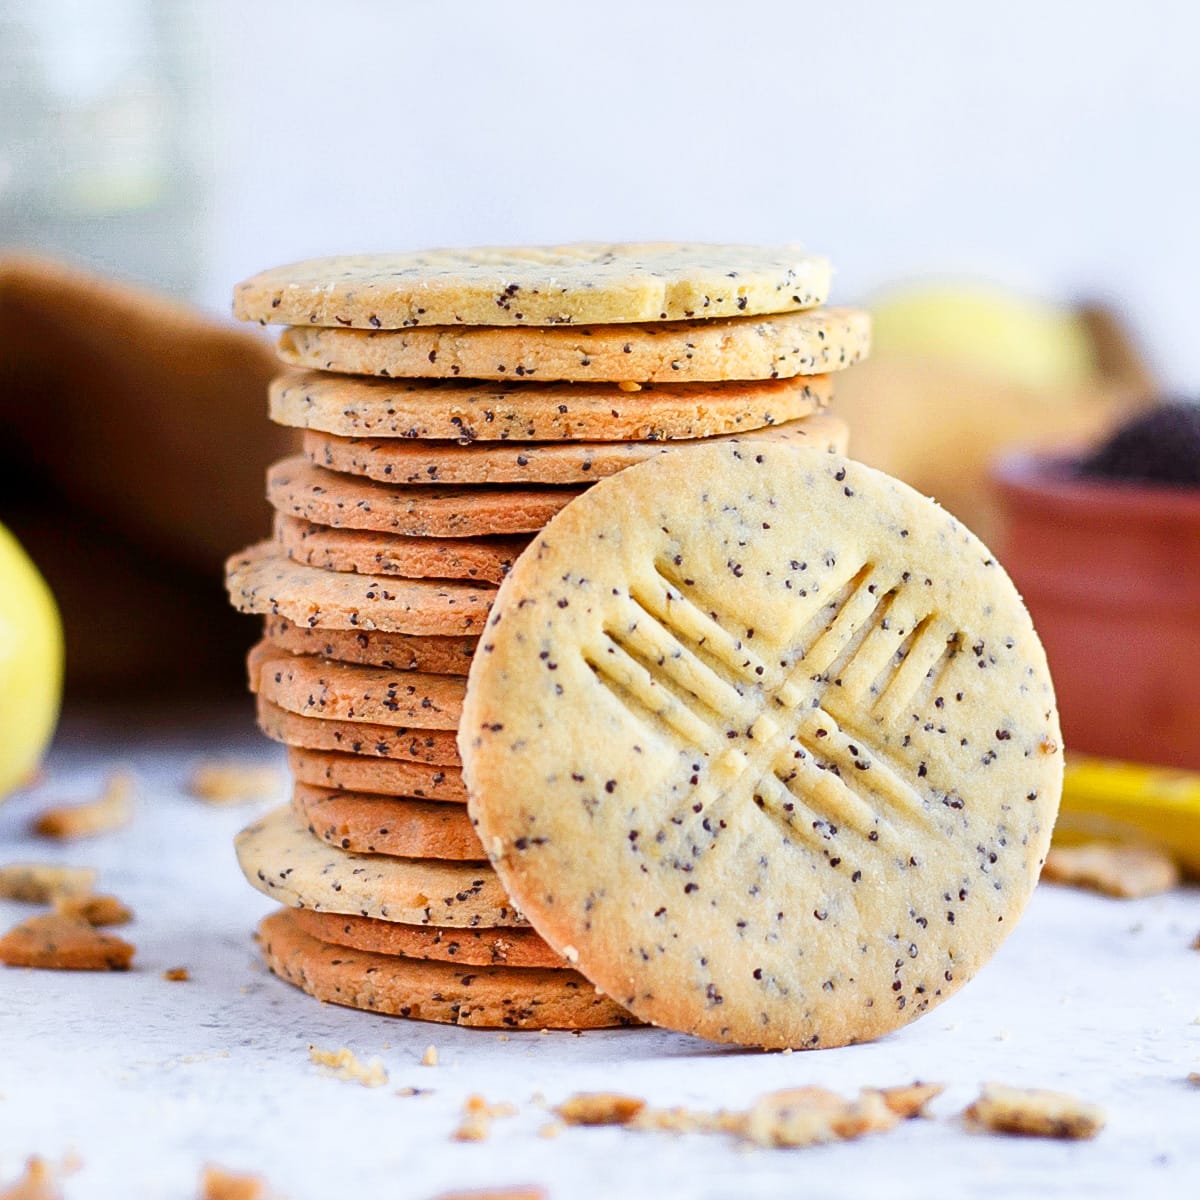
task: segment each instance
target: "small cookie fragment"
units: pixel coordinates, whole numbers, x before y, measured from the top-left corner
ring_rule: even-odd
[[[1094,1138],[1106,1124],[1106,1116],[1101,1108],[1069,1094],[1041,1089],[1016,1088],[990,1082],[984,1085],[979,1098],[964,1111],[964,1119],[989,1131],[1029,1136],[1076,1140]]]
[[[335,1051],[324,1050],[310,1043],[308,1050],[310,1060],[335,1078],[358,1083],[365,1087],[372,1088],[382,1086],[388,1082],[388,1075],[381,1061],[377,1057],[365,1063],[357,1057],[354,1052],[347,1047],[342,1047]]]
[[[214,1164],[206,1164],[202,1171],[200,1183],[200,1200],[268,1200],[269,1195],[266,1183],[262,1177],[252,1174],[232,1172]]]
[[[626,1125],[646,1107],[646,1101],[640,1098],[609,1092],[577,1093],[566,1100],[555,1109],[558,1116],[567,1124],[588,1126],[607,1125]]]
[[[33,1156],[28,1159],[24,1173],[9,1186],[0,1191],[0,1200],[61,1200],[62,1193],[58,1185],[57,1173],[41,1157]]]
[[[1174,859],[1166,852],[1147,846],[1094,842],[1078,846],[1052,848],[1047,855],[1041,876],[1045,880],[1095,891],[1114,898],[1139,898],[1160,894],[1178,887],[1181,881],[1180,869]]]
[[[439,1059],[437,1047],[433,1044],[429,1044],[425,1050],[421,1060],[421,1065],[429,1067],[438,1067]]]
[[[490,1136],[492,1120],[514,1116],[517,1112],[516,1106],[506,1102],[491,1104],[480,1094],[471,1094],[464,1104],[463,1119],[452,1135],[452,1140],[462,1142],[483,1142]]]
[[[101,894],[99,895],[73,896],[58,897],[54,902],[54,910],[59,915],[77,920],[81,920],[92,926],[100,927],[126,924],[133,920],[134,913],[114,895]]]
[[[190,980],[190,973],[187,967],[180,966],[167,969],[162,973],[162,977],[165,981],[178,982],[185,982]]]
[[[885,1131],[894,1127],[902,1119],[888,1106],[879,1091],[864,1089],[856,1099],[848,1101],[835,1093],[819,1087],[801,1087],[767,1094],[759,1099],[744,1117],[739,1132],[743,1139],[764,1147],[802,1147],[842,1140],[852,1140],[869,1133]]]
[[[75,840],[113,831],[129,824],[133,815],[133,801],[136,786],[134,778],[129,772],[115,772],[109,777],[99,798],[79,804],[54,806],[45,810],[34,819],[33,829],[38,835],[59,840]]]
[[[1193,1072],[1188,1075],[1187,1079],[1188,1083],[1194,1086],[1200,1086],[1200,1072]]]
[[[186,791],[194,797],[216,806],[246,803],[282,798],[285,790],[282,773],[274,766],[234,759],[221,759],[201,762],[196,765],[186,783]]]
[[[895,1086],[878,1090],[888,1108],[899,1117],[904,1120],[928,1116],[927,1106],[945,1090],[945,1085],[917,1081],[909,1085]]]
[[[83,897],[91,894],[98,873],[92,868],[79,868],[49,864],[14,863],[0,866],[0,899],[42,904],[50,903],[65,897]]]
[[[135,950],[133,945],[111,935],[101,933],[84,920],[54,913],[32,917],[9,930],[0,940],[0,961],[8,966],[60,970],[124,971],[129,969]]]

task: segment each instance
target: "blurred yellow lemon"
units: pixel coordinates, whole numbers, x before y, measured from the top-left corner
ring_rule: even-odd
[[[57,607],[47,584],[15,538],[0,525],[0,801],[34,774],[56,726],[61,697],[63,662],[63,634]]]
[[[1091,338],[1084,323],[1074,311],[987,285],[930,284],[893,291],[871,305],[873,327],[872,350],[878,355],[891,351],[954,362],[1010,382],[1040,389],[1078,387],[1092,375],[1094,368]]]

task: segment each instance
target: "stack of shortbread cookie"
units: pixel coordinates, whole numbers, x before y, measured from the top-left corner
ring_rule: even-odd
[[[303,454],[274,465],[267,490],[276,513],[274,537],[229,561],[227,582],[234,606],[265,617],[265,637],[249,656],[250,680],[263,732],[287,745],[295,780],[293,803],[242,832],[237,852],[249,882],[287,906],[260,926],[270,969],[321,999],[383,1012],[465,1024],[581,1028],[634,1020],[573,969],[574,948],[550,949],[510,902],[471,823],[456,740],[468,670],[500,583],[533,536],[592,483],[685,444],[753,439],[844,452],[846,427],[823,412],[833,393],[832,375],[867,353],[869,322],[862,312],[825,307],[829,264],[790,246],[580,245],[540,250],[474,250],[320,260],[265,272],[237,287],[234,311],[244,319],[287,325],[278,352],[291,369],[270,386],[270,416],[304,431]],[[574,566],[587,573],[585,549]]]

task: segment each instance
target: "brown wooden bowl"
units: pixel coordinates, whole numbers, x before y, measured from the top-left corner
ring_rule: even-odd
[[[1026,601],[1044,645],[1056,687],[1067,749],[1141,762],[1200,769],[1200,490],[1142,483],[1081,478],[1075,474],[1073,460],[1016,454],[1003,458],[992,473],[1005,511],[1000,557]]]

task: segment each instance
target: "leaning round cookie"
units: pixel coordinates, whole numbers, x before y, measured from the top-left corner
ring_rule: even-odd
[[[250,690],[283,709],[307,717],[405,728],[453,730],[459,725],[465,683],[460,676],[443,676],[343,663],[312,656],[293,655],[264,640],[250,650],[247,661]]]
[[[411,926],[369,918],[292,909],[293,921],[302,931],[319,940],[373,953],[460,963],[465,965],[558,968],[568,967],[566,961],[554,951],[531,929],[513,928],[444,929],[432,926]]]
[[[413,635],[459,635],[479,632],[496,591],[471,584],[325,571],[293,562],[274,542],[262,542],[229,559],[226,565],[226,586],[234,607],[241,611],[284,618],[293,624],[320,630],[381,631]]]
[[[481,442],[466,446],[450,443],[415,442],[393,438],[346,438],[310,430],[304,433],[304,451],[310,461],[336,471],[399,484],[588,484],[689,442],[589,442],[501,445]],[[810,446],[836,453],[846,453],[849,427],[837,417],[821,413],[746,434],[725,434],[711,440],[729,440],[745,437]],[[319,535],[331,532],[320,526],[305,526],[301,545],[307,549],[315,538],[322,554],[330,554]],[[447,578],[478,578],[499,583],[512,565],[508,558],[501,571],[484,574],[479,566],[473,575],[441,575]],[[381,545],[369,548],[381,561],[388,548]],[[295,543],[299,533],[288,529],[284,537]],[[452,548],[457,543],[423,539],[417,545],[429,540]],[[311,564],[329,566],[328,558]],[[432,566],[422,573],[436,574]],[[280,540],[280,526],[277,520],[276,535]],[[400,573],[412,576],[411,568]],[[373,561],[363,552],[364,561]]]
[[[275,540],[293,561],[324,570],[400,576],[407,578],[431,578],[499,584],[527,543],[528,538],[455,538],[413,537],[367,530],[337,529],[276,513],[274,524]]]
[[[415,670],[438,674],[466,674],[478,640],[471,636],[412,636],[380,630],[348,629],[333,629],[294,623],[279,615],[267,615],[264,620],[264,636],[279,647],[300,654],[316,654],[327,658],[403,670]]]
[[[767,427],[813,413],[828,404],[834,391],[829,376],[819,375],[744,383],[650,385],[626,391],[616,384],[460,383],[454,380],[391,380],[347,377],[314,371],[288,373],[271,382],[268,390],[270,417],[279,424],[348,436],[371,436],[470,442],[591,440],[602,441],[691,439]]]
[[[829,262],[794,245],[764,246],[681,243],[580,243],[540,247],[484,247],[320,258],[267,270],[235,286],[234,313],[241,319],[261,322],[392,329],[423,325],[546,325],[679,319],[777,312],[815,307],[827,298],[831,273]]]
[[[368,757],[360,754],[319,751],[290,746],[288,750],[288,765],[296,781],[317,787],[367,793],[373,795],[400,796],[449,802],[466,803],[466,789],[458,769],[399,760]]]
[[[334,847],[359,853],[468,862],[486,861],[486,856],[472,826],[464,805],[323,789],[296,782],[291,800],[296,814],[314,835]]]
[[[581,1029],[629,1025],[638,1023],[575,971],[509,967],[461,968],[456,964],[369,953],[319,941],[302,931],[291,912],[269,914],[259,925],[259,937],[265,962],[275,975],[322,1001],[378,1013],[451,1024],[486,1028]]]
[[[277,512],[329,527],[376,531],[412,537],[464,538],[537,532],[579,492],[575,488],[475,489],[447,489],[443,487],[389,485],[359,476],[342,475],[314,465],[301,455],[275,462],[267,472],[267,498]]]
[[[600,987],[644,1020],[722,1041],[773,1047],[832,1046],[879,1037],[939,1003],[975,974],[1014,925],[1039,878],[1063,778],[1057,713],[1045,656],[1016,590],[983,544],[935,504],[888,476],[835,455],[749,442],[696,447],[653,460],[596,485],[542,532],[505,581],[472,665],[459,741],[478,834],[514,902],[547,940]]]
[[[527,925],[512,905],[491,868],[484,863],[465,863],[359,854],[334,848],[314,836],[287,805],[246,827],[236,838],[236,851],[243,874],[253,887],[286,906],[360,915],[409,924],[465,927]]]
[[[871,320],[866,312],[847,307],[775,315],[651,324],[525,329],[434,327],[392,331],[290,327],[284,331],[276,349],[281,360],[290,365],[332,372],[399,378],[521,379],[527,381],[620,381],[668,383],[765,380],[842,371],[868,355]]]
[[[375,758],[440,766],[459,767],[460,760],[454,731],[447,730],[404,728],[299,715],[281,708],[259,694],[256,713],[259,728],[268,737],[285,745],[318,751],[341,752],[366,759]]]

